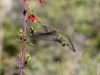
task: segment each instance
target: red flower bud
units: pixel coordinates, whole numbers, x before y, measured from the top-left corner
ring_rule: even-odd
[[[41,4],[44,4],[44,0],[39,0]]]
[[[39,19],[36,17],[32,15],[28,17],[30,18],[32,22],[39,22]]]
[[[24,0],[24,2],[27,2],[29,0]]]

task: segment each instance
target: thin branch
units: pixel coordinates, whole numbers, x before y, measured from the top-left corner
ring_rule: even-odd
[[[27,24],[28,17],[28,13],[26,11],[26,15],[24,17],[24,24],[23,28],[24,36],[24,40],[22,44],[22,54],[21,61],[19,61],[21,66],[20,67],[20,75],[24,75],[23,74],[24,60],[25,53],[26,43],[26,36]],[[27,0],[26,5],[26,10],[28,10],[29,2]]]

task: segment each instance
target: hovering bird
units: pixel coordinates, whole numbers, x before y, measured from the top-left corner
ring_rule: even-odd
[[[31,36],[29,37],[33,37],[31,38],[38,40],[51,41],[55,41],[61,43],[62,46],[66,46],[67,45],[71,50],[75,52],[75,49],[71,40],[67,35],[62,33],[55,29],[49,26],[50,25],[47,26],[39,22],[39,25],[40,23],[43,27],[45,32],[43,33],[38,33],[34,34]]]

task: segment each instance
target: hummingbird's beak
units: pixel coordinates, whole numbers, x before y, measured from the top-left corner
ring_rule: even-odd
[[[41,25],[44,26],[41,22],[37,22]]]
[[[73,44],[65,44],[74,52],[75,52],[75,48],[74,48]]]

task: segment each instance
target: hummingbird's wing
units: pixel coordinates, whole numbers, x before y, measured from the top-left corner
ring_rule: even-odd
[[[34,34],[31,36],[29,36],[36,40],[40,40],[49,41],[55,41],[57,39],[57,35],[56,37],[55,32],[50,32],[46,33],[40,33]]]

